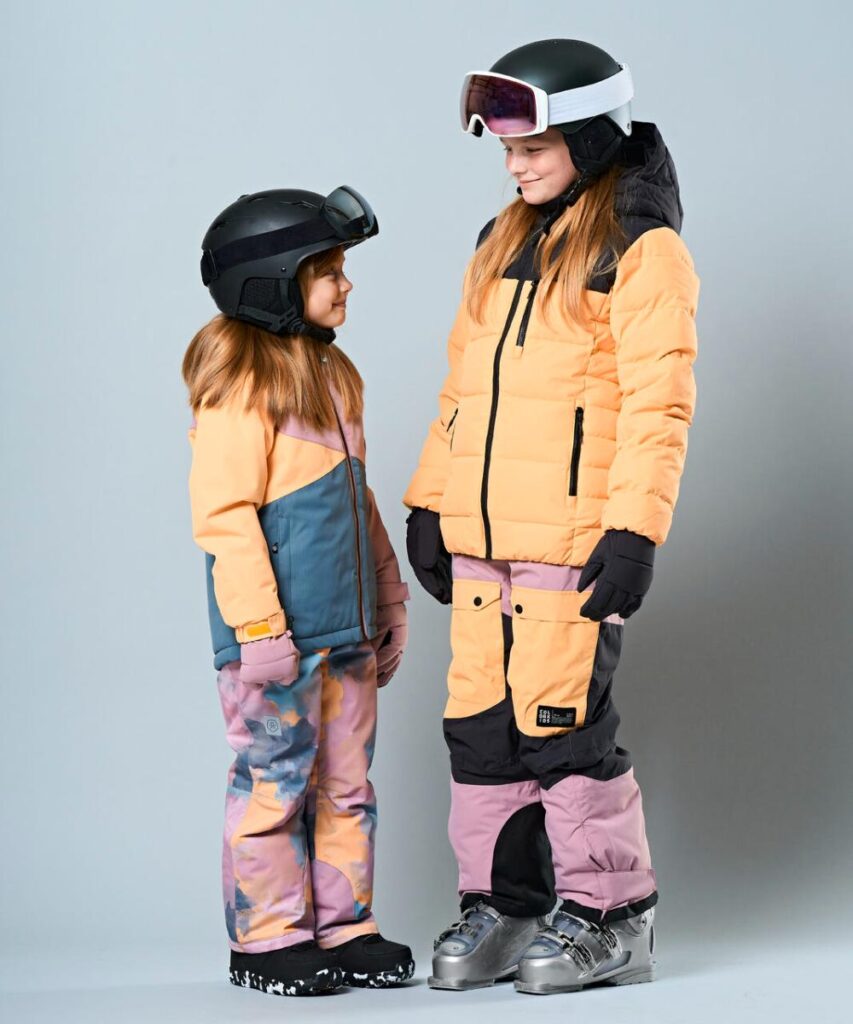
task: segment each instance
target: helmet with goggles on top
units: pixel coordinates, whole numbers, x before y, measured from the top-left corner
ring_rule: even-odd
[[[568,202],[570,206],[592,180],[615,162],[624,139],[631,135],[631,101],[634,92],[630,69],[598,47],[584,41],[568,39],[548,39],[525,44],[502,57],[487,71],[474,71],[465,76],[461,95],[460,112],[463,131],[479,136],[485,131],[497,136],[514,138],[539,135],[552,126],[564,135],[573,163],[581,174],[572,187]]]
[[[328,343],[335,339],[334,331],[304,320],[304,305],[297,277],[298,268],[307,257],[338,247],[349,248],[378,233],[378,224],[371,206],[356,190],[348,186],[341,186],[325,196],[315,192],[297,189],[276,189],[242,196],[215,219],[205,235],[202,244],[201,276],[219,309],[225,314],[263,328],[275,334],[303,334]]]

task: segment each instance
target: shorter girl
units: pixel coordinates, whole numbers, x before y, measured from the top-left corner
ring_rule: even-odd
[[[411,950],[381,938],[371,911],[376,806],[368,774],[375,743],[376,691],[393,677],[405,649],[407,589],[365,476],[361,377],[334,342],[352,286],[343,271],[344,250],[378,232],[372,209],[354,190],[343,187],[326,196],[290,188],[243,196],[215,219],[203,242],[202,276],[221,312],[196,334],[184,358],[183,373],[196,419],[190,432],[193,454],[190,484],[194,539],[207,553],[209,613],[220,695],[230,744],[237,754],[228,779],[223,857],[223,885],[233,984],[285,995],[310,994],[346,985],[381,987],[410,978],[415,970]]]

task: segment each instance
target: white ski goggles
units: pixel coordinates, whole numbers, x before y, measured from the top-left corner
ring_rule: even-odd
[[[542,133],[551,125],[586,119],[614,110],[628,103],[635,94],[629,66],[620,63],[620,71],[601,82],[549,95],[542,89],[515,78],[491,72],[470,72],[465,77],[461,93],[460,112],[463,131],[480,135],[483,129],[496,136],[523,137]]]

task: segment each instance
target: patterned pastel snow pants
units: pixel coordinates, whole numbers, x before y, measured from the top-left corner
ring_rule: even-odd
[[[453,556],[452,659],[444,726],[452,768],[450,836],[459,867],[459,888],[463,908],[485,894],[498,911],[519,917],[548,913],[558,898],[566,909],[596,923],[627,917],[654,905],[658,897],[646,837],[641,798],[627,751],[614,742],[619,719],[611,699],[612,678],[621,652],[623,625],[615,616],[599,624],[583,617],[579,609],[589,595],[577,593],[579,568]]]
[[[237,755],[228,775],[222,871],[226,920],[231,948],[244,952],[263,952],[314,939],[327,948],[378,930],[371,911],[376,813],[374,791],[367,777],[374,749],[376,718],[376,659],[369,642],[329,648],[301,656],[299,678],[288,687],[274,682],[255,687],[239,682],[239,662],[227,663],[219,673],[218,683],[229,743]]]

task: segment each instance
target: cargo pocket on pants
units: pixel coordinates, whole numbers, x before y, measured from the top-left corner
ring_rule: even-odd
[[[565,733],[584,724],[587,710],[587,697],[592,677],[600,624],[581,616],[580,607],[590,595],[573,591],[549,591],[515,586],[512,590],[513,620],[513,643],[508,673],[517,727],[527,736],[547,736]]]
[[[459,718],[477,714],[499,703],[505,695],[504,652],[501,612],[501,586],[500,582],[457,579],[453,581],[451,632],[451,644],[453,656],[448,676],[449,696],[444,717]]]

